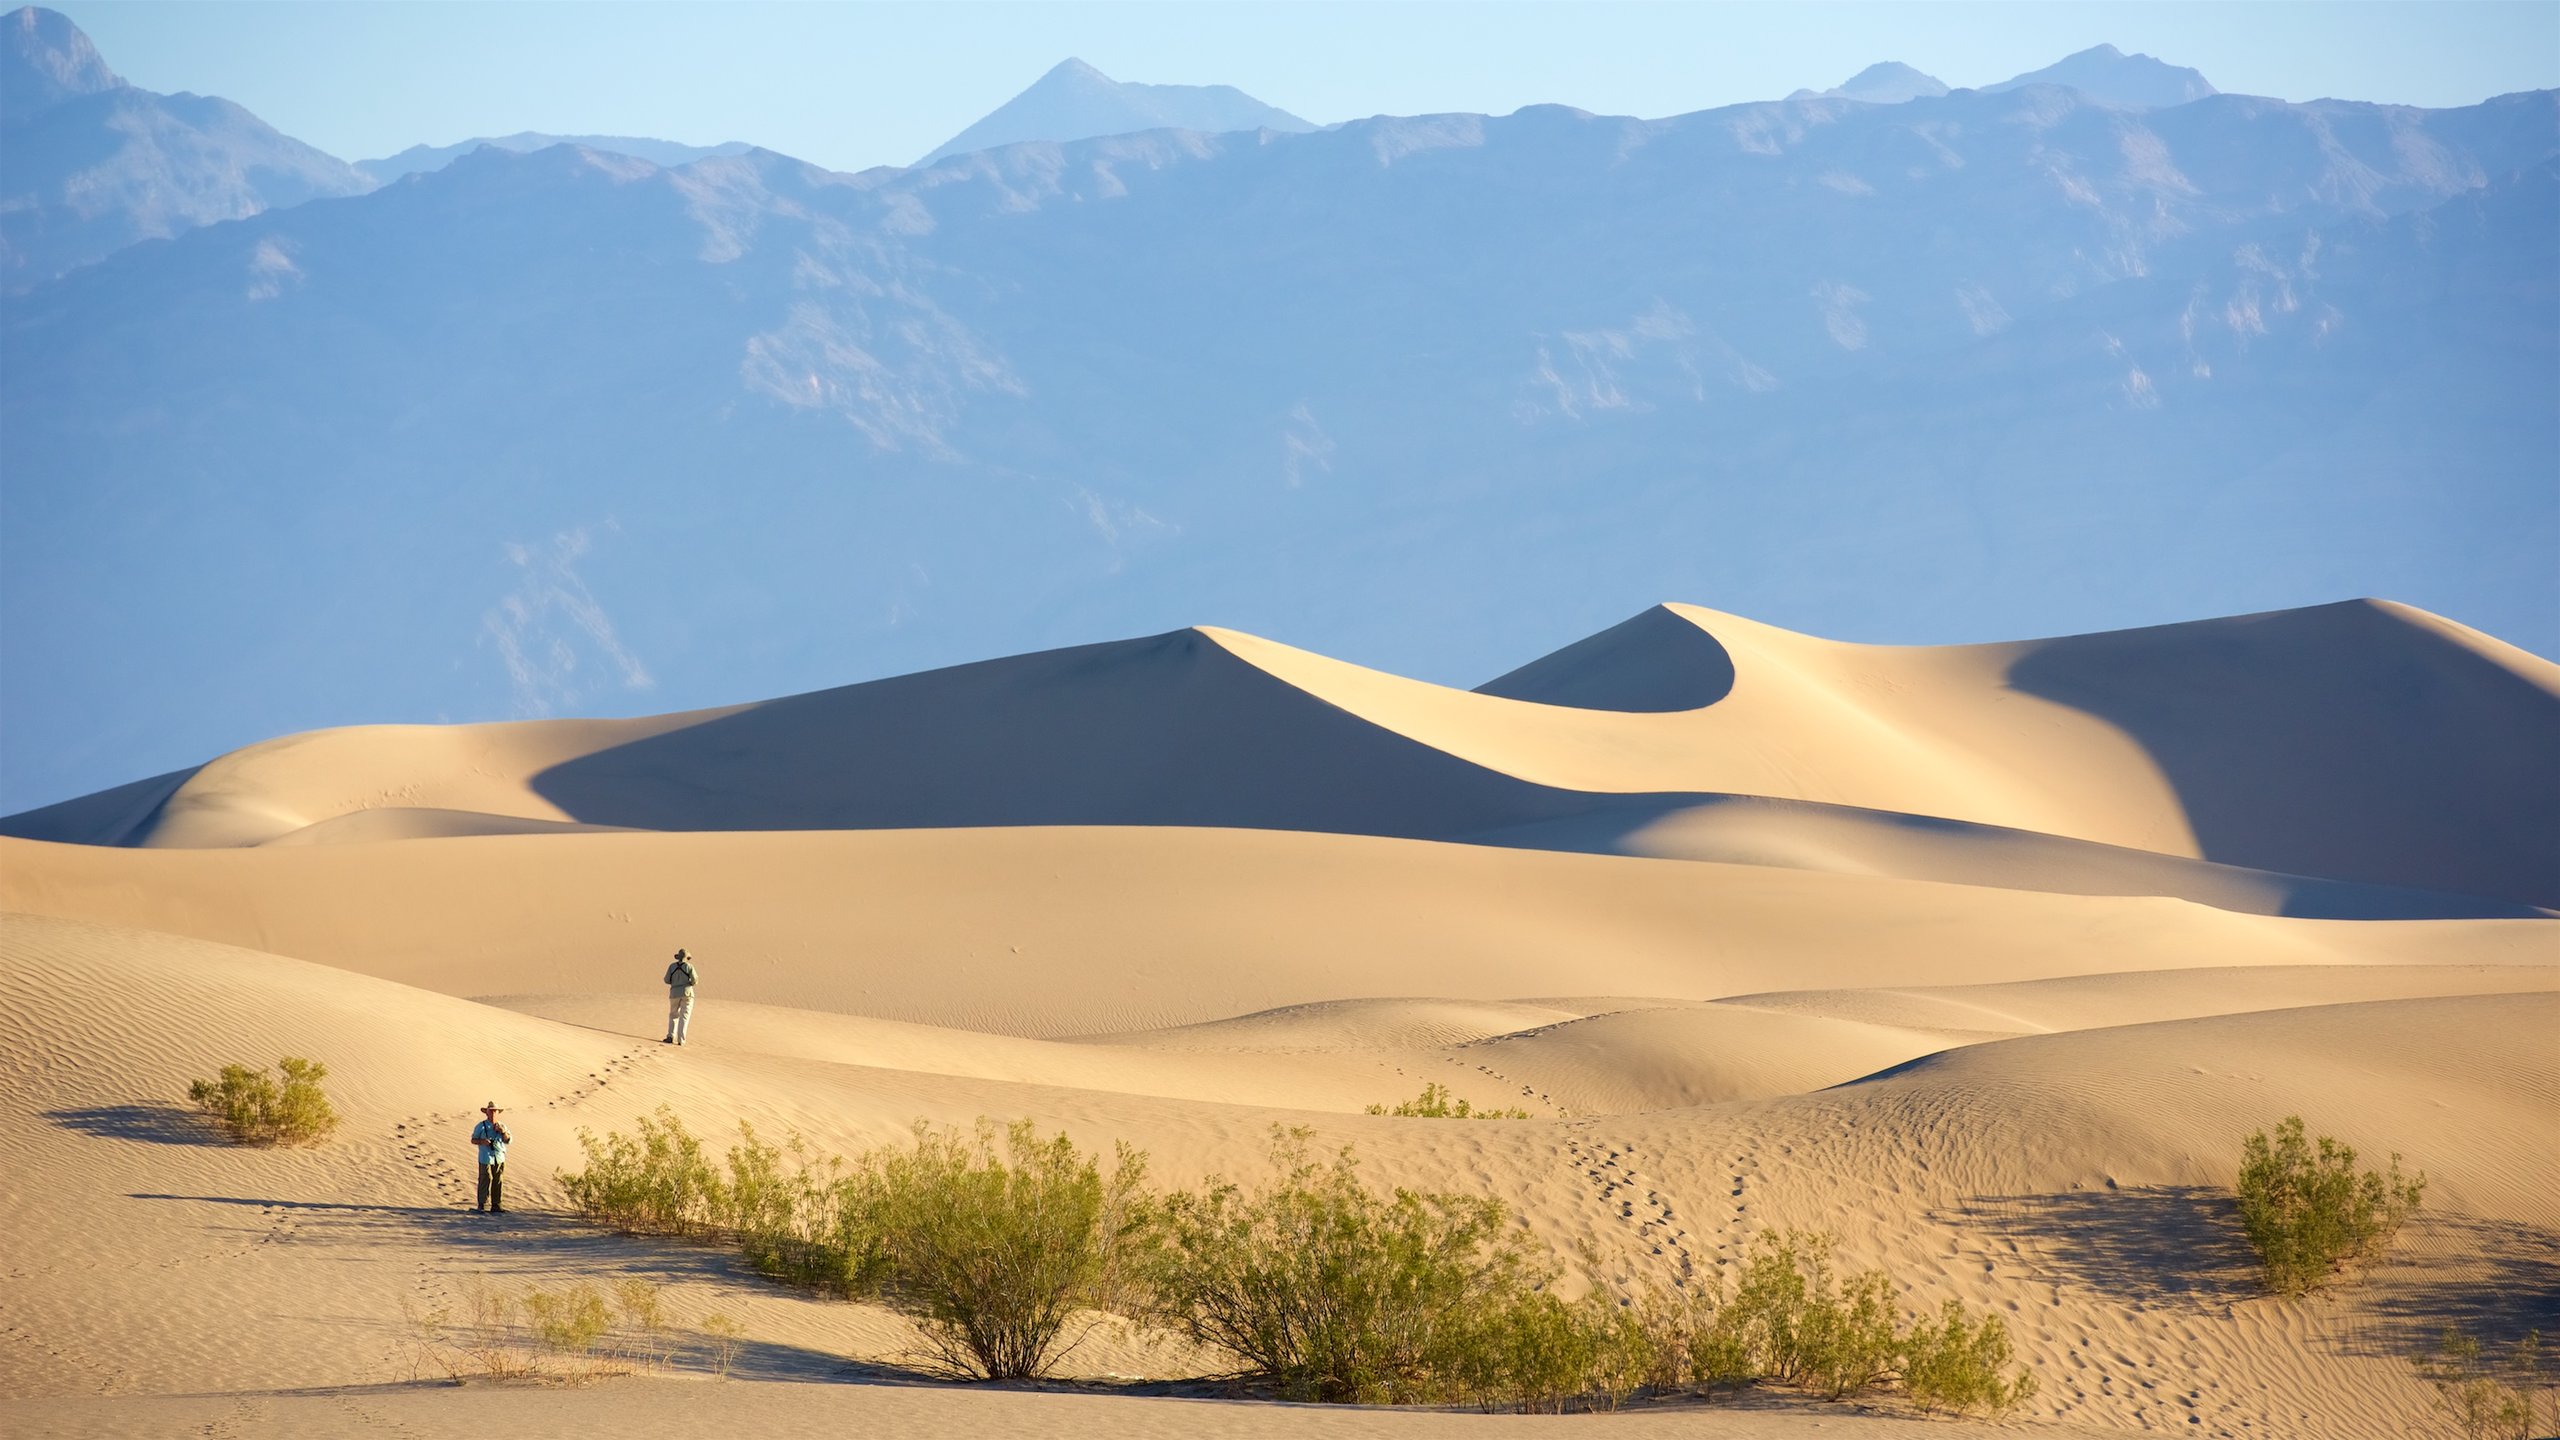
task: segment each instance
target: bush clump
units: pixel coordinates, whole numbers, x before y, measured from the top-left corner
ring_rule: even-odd
[[[1149,1321],[1192,1342],[1233,1357],[1240,1376],[1271,1386],[1282,1398],[1337,1403],[1461,1403],[1550,1412],[1576,1402],[1608,1406],[1652,1380],[1659,1368],[1642,1317],[1601,1295],[1571,1303],[1554,1292],[1555,1270],[1533,1254],[1498,1200],[1400,1189],[1383,1195],[1362,1184],[1348,1149],[1323,1163],[1308,1157],[1305,1132],[1275,1132],[1276,1179],[1251,1192],[1224,1180],[1166,1198],[1145,1281]]]
[[[734,1238],[750,1264],[767,1276],[849,1298],[877,1299],[916,1323],[930,1365],[949,1373],[989,1379],[1045,1376],[1073,1345],[1069,1333],[1087,1314],[1130,1307],[1123,1295],[1135,1252],[1153,1231],[1142,1156],[1123,1146],[1109,1175],[1062,1134],[1043,1141],[1027,1120],[1001,1133],[983,1122],[973,1136],[919,1125],[911,1145],[880,1147],[848,1161],[814,1156],[798,1139],[777,1148],[742,1124],[740,1142],[717,1164],[671,1111],[640,1119],[638,1136],[580,1134],[587,1167],[558,1177],[571,1200],[587,1217],[623,1233]]]
[[[587,1164],[582,1171],[558,1177],[573,1204],[587,1217],[619,1233],[689,1237],[714,1234],[727,1228],[729,1204],[719,1172],[704,1153],[702,1144],[665,1105],[652,1115],[639,1117],[637,1138],[613,1132],[600,1139],[582,1128],[578,1136]]]
[[[2404,1176],[2395,1152],[2386,1171],[2356,1170],[2357,1151],[2325,1135],[2310,1144],[2300,1116],[2288,1116],[2271,1137],[2262,1130],[2247,1139],[2236,1189],[2244,1231],[2261,1259],[2265,1285],[2276,1294],[2296,1297],[2327,1283],[2342,1267],[2380,1253],[2421,1202],[2426,1175]]]
[[[1407,1118],[1498,1119],[1528,1119],[1534,1117],[1524,1108],[1476,1109],[1464,1098],[1455,1098],[1449,1089],[1435,1082],[1428,1082],[1419,1096],[1391,1107],[1381,1104],[1372,1104],[1366,1107],[1367,1114]]]
[[[256,1145],[295,1145],[317,1143],[335,1128],[339,1119],[320,1085],[328,1071],[321,1063],[290,1056],[280,1059],[281,1085],[266,1069],[226,1064],[215,1079],[190,1083],[188,1097],[234,1143]]]
[[[1838,1274],[1834,1236],[1791,1231],[1758,1237],[1731,1295],[1702,1285],[1565,1299],[1557,1270],[1493,1198],[1364,1186],[1348,1148],[1324,1162],[1309,1158],[1307,1132],[1274,1130],[1275,1178],[1252,1190],[1218,1178],[1199,1189],[1158,1196],[1147,1189],[1144,1156],[1122,1146],[1111,1165],[1025,1123],[960,1132],[919,1124],[912,1140],[840,1159],[763,1141],[750,1126],[717,1164],[672,1114],[661,1109],[634,1137],[581,1135],[589,1167],[560,1181],[588,1216],[625,1232],[730,1237],[760,1274],[845,1297],[880,1301],[913,1321],[933,1369],[973,1378],[1046,1376],[1089,1326],[1117,1313],[1233,1359],[1232,1375],[1306,1402],[1466,1404],[1529,1411],[1611,1407],[1638,1391],[1778,1382],[1841,1399],[1898,1379],[1922,1409],[2007,1411],[2035,1392],[1998,1317],[1970,1318],[1956,1302],[1904,1329],[1884,1273]],[[603,1296],[576,1291],[532,1301],[534,1327],[548,1349],[583,1353],[606,1328]],[[662,1319],[626,1296],[623,1330],[655,1338]]]
[[[1027,1119],[1006,1129],[1002,1154],[986,1121],[969,1137],[918,1126],[912,1148],[872,1151],[853,1177],[854,1192],[867,1202],[868,1288],[918,1326],[934,1362],[948,1372],[998,1379],[1044,1376],[1072,1344],[1061,1344],[1072,1321],[1123,1305],[1132,1266],[1152,1224],[1143,1156],[1123,1144],[1108,1176],[1063,1133],[1044,1141]]]
[[[2035,1375],[2026,1371],[2007,1373],[2014,1356],[2005,1322],[1995,1314],[1971,1322],[1959,1301],[1945,1300],[1937,1320],[1919,1319],[1901,1343],[1900,1377],[1907,1397],[1921,1410],[1984,1411],[2001,1414],[2030,1399],[2038,1389]]]

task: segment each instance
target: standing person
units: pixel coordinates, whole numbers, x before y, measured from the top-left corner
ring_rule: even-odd
[[[685,1045],[698,975],[687,950],[679,947],[663,977],[670,994],[668,1030],[662,1044]]]
[[[512,1136],[498,1120],[499,1110],[493,1099],[483,1106],[483,1120],[472,1130],[471,1141],[478,1149],[478,1178],[476,1212],[505,1214],[503,1202],[503,1178],[506,1148]]]

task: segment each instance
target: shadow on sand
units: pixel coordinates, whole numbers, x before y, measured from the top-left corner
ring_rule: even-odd
[[[2339,1353],[2412,1359],[2431,1352],[2447,1328],[2458,1328],[2500,1350],[2527,1332],[2560,1333],[2560,1233],[2522,1223],[2423,1210],[2409,1221],[2380,1261],[2348,1272],[2307,1302],[2280,1300],[2262,1289],[2258,1265],[2229,1192],[2210,1187],[2174,1186],[1970,1199],[1952,1218],[1958,1224],[2020,1244],[2043,1278],[2105,1293],[2138,1307],[2221,1308],[2239,1304],[2336,1306],[2325,1344]]]
[[[163,1101],[45,1111],[42,1118],[60,1127],[83,1135],[167,1145],[208,1146],[226,1143],[200,1113]]]

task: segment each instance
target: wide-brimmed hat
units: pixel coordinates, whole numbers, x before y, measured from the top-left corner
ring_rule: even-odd
[[[497,1106],[494,1100],[489,1100],[482,1108],[483,1113],[496,1113],[501,1108]]]
[[[673,958],[680,960],[685,959],[689,959],[689,952],[685,949],[680,947],[674,954]]]

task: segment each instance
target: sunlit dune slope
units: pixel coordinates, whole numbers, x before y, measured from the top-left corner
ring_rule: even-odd
[[[675,944],[704,956],[707,983],[731,999],[1028,1035],[1088,1034],[1194,1023],[1309,1002],[1386,997],[1648,996],[1698,1000],[1777,989],[1965,984],[2123,970],[2312,963],[2537,963],[2553,959],[2560,929],[2547,920],[2333,922],[2246,915],[2162,899],[2058,895],[1815,872],[1278,831],[1015,827],[985,830],[496,836],[234,850],[125,850],[0,840],[0,907],[177,933],[268,949],[456,995],[649,990]]]
[[[13,833],[74,842],[200,847],[524,829],[524,821],[669,830],[858,829],[1093,824],[1310,830],[1728,859],[2094,893],[2168,893],[2241,908],[2361,915],[2464,913],[2459,905],[2291,885],[2296,876],[2560,905],[2560,668],[2421,611],[2365,602],[2001,646],[1895,648],[1833,643],[1690,607],[1663,607],[1470,693],[1404,680],[1230,631],[1204,629],[992,661],[729,709],[633,720],[353,729],[288,737],[222,756],[198,770],[13,818]],[[2269,877],[2022,840],[2011,831],[2216,863]],[[1730,805],[1738,795],[1848,809]],[[1909,817],[2002,829],[1929,829]],[[442,814],[345,820],[392,809]]]

